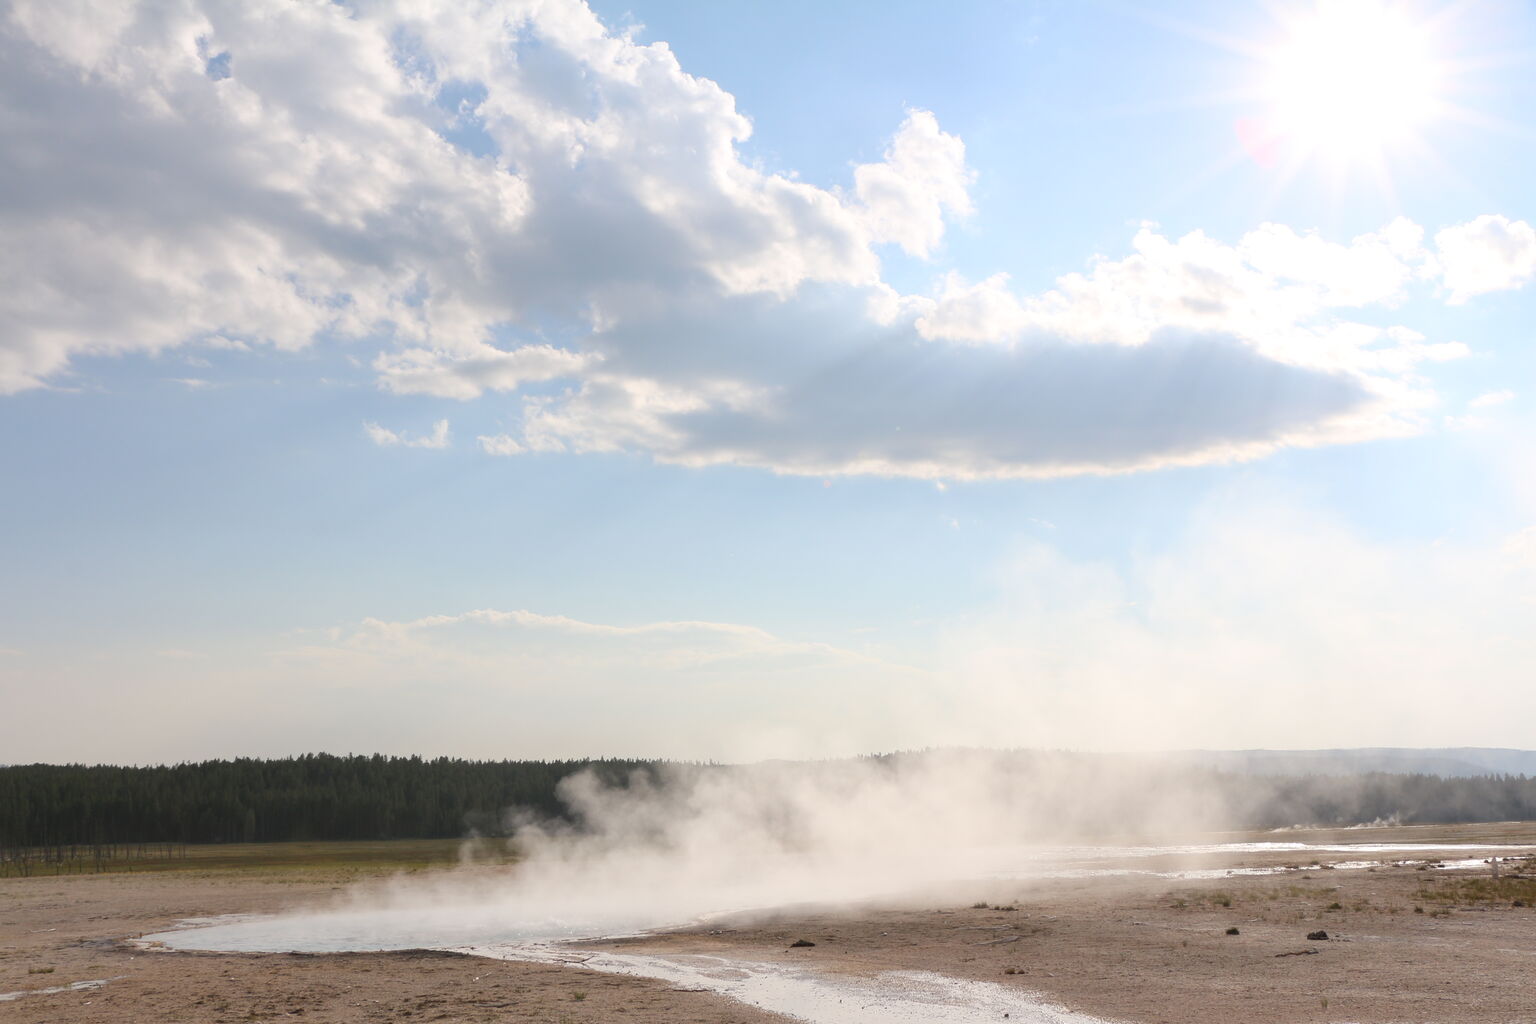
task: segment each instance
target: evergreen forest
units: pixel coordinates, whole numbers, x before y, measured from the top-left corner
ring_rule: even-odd
[[[0,767],[0,850],[47,846],[153,843],[191,844],[444,838],[509,835],[521,821],[570,818],[557,787],[568,776],[590,769],[607,786],[627,786],[638,777],[658,784],[703,773],[752,769],[633,760],[483,761],[439,758],[311,754],[292,758],[220,760],[144,767],[27,764]],[[1223,827],[1239,828],[1488,822],[1536,819],[1536,778],[1516,774],[1463,777],[1377,772],[1343,775],[1260,775],[1197,767],[1175,767],[1147,773],[1083,825],[1108,830],[1139,801],[1137,785],[1148,791],[1188,790],[1220,803]],[[1060,780],[1081,776],[1085,790],[1103,779],[1104,762],[1093,755],[1045,754],[1018,751],[995,755],[1008,759],[1010,786],[1028,800],[1032,777],[1054,781],[1040,789],[1060,793]],[[913,753],[863,759],[893,770],[927,754]],[[1062,804],[1047,797],[1034,818],[1062,817]]]

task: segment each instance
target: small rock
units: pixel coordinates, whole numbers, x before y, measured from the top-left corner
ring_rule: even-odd
[[[816,945],[814,942],[802,939],[798,939],[790,945],[790,948],[798,948],[813,947]]]
[[[1239,935],[1240,933],[1239,929],[1235,926],[1227,928],[1225,935],[1234,936]]]
[[[1329,934],[1324,930],[1320,930],[1308,933],[1307,938],[1310,941],[1324,941],[1329,940]]]

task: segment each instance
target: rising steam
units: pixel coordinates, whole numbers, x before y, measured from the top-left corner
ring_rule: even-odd
[[[479,866],[354,890],[332,911],[187,934],[201,948],[276,949],[357,949],[463,945],[616,934],[689,922],[709,913],[810,902],[835,904],[876,897],[896,898],[930,885],[994,876],[1026,877],[1041,844],[1086,839],[1132,841],[1215,825],[1224,817],[1216,792],[1191,782],[1209,776],[1148,759],[959,750],[825,762],[775,762],[746,766],[663,765],[608,781],[592,770],[571,776],[560,787],[569,814],[560,820],[535,820],[510,810],[516,863],[508,867]]]

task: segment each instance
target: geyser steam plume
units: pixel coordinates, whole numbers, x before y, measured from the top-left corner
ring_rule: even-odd
[[[969,751],[943,751],[831,762],[776,762],[745,766],[657,766],[610,785],[589,770],[566,779],[559,790],[570,816],[562,821],[520,821],[511,840],[520,858],[511,868],[452,871],[426,879],[405,878],[348,897],[346,904],[326,914],[305,915],[306,927],[330,934],[310,941],[307,948],[372,948],[450,945],[619,933],[687,922],[710,912],[905,894],[927,884],[1028,871],[1029,846],[1091,837],[1119,842],[1216,825],[1223,819],[1220,801],[1195,781],[1212,777],[1141,757],[1120,758]]]

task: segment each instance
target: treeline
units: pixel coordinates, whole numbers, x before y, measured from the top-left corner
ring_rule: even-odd
[[[1380,822],[1403,824],[1445,824],[1527,820],[1536,820],[1536,778],[1516,774],[1463,777],[1372,772],[1355,775],[1256,776],[1222,773],[1221,782],[1238,825],[1259,828],[1275,828],[1296,825],[1344,826]]]
[[[628,786],[635,778],[660,786],[691,785],[720,772],[739,774],[744,800],[762,769],[625,760],[484,761],[314,754],[279,760],[243,759],[151,767],[25,765],[0,768],[0,850],[86,845],[97,851],[114,845],[445,838],[507,835],[520,820],[569,818],[556,789],[565,777],[589,769],[607,786]],[[1376,772],[1348,775],[1257,775],[1128,756],[982,751],[909,753],[858,759],[870,768],[899,774],[941,759],[967,758],[955,789],[955,800],[985,800],[1001,814],[1044,832],[1106,834],[1161,813],[1163,805],[1208,828],[1273,828],[1297,825],[1340,826],[1369,823],[1440,824],[1536,819],[1536,778],[1517,775],[1462,777]],[[816,789],[832,785],[839,762],[795,765]]]
[[[560,816],[564,810],[555,793],[558,782],[570,774],[590,768],[610,784],[624,784],[634,770],[649,768],[650,762],[624,760],[526,761],[482,761],[315,754],[276,760],[236,759],[151,767],[27,765],[0,767],[0,847],[55,847],[66,844],[207,843],[460,837],[470,833],[501,835],[508,829],[507,811],[514,808],[544,816]]]

